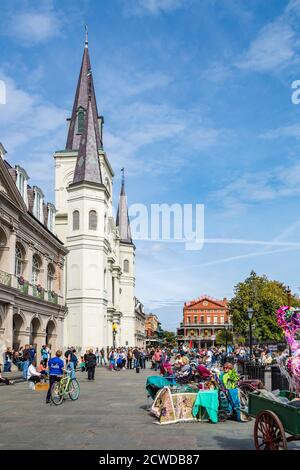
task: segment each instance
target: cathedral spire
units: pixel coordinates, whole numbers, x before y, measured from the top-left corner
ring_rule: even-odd
[[[97,141],[93,117],[92,103],[90,94],[84,122],[84,130],[81,136],[75,170],[73,179],[73,183],[89,182],[91,183],[102,184],[102,179],[99,158],[97,145]]]
[[[90,99],[92,112],[93,124],[95,129],[97,148],[102,148],[102,139],[100,133],[101,118],[98,114],[97,105],[93,81],[88,44],[88,30],[86,25],[85,30],[85,44],[81,67],[71,117],[69,127],[66,148],[68,150],[78,150],[82,134],[83,134],[83,127],[88,106],[89,99]]]
[[[124,243],[133,244],[132,239],[131,233],[130,224],[128,213],[127,200],[125,192],[125,183],[124,168],[121,169],[122,175],[122,180],[121,189],[117,214],[116,221],[116,225],[119,229],[120,241]]]

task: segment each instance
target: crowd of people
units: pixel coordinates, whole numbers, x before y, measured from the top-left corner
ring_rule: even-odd
[[[190,359],[196,358],[205,375],[204,367],[209,368],[220,366],[227,362],[235,365],[250,360],[250,348],[245,346],[228,346],[226,350],[224,346],[195,349],[183,345],[178,348],[157,347],[153,348],[125,347],[87,349],[84,354],[79,354],[74,347],[67,347],[65,352],[58,351],[61,355],[54,354],[53,359],[51,350],[48,345],[43,345],[38,355],[34,346],[28,344],[15,350],[8,346],[3,357],[3,372],[11,372],[13,363],[22,372],[24,380],[35,382],[48,380],[53,373],[53,367],[51,372],[51,359],[55,360],[64,355],[66,366],[72,369],[74,375],[76,370],[87,373],[87,378],[90,382],[95,379],[95,371],[97,367],[106,367],[111,371],[134,370],[138,372],[147,368],[157,371],[171,371],[172,366],[185,366]],[[257,364],[268,366],[276,362],[276,356],[280,354],[267,346],[253,346],[251,360]],[[11,385],[13,381],[3,377],[0,370],[0,383]]]

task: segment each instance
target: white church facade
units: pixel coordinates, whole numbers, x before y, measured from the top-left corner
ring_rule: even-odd
[[[126,346],[135,346],[135,248],[131,235],[125,191],[124,174],[123,175],[116,220],[113,215],[113,181],[114,173],[103,147],[103,118],[98,111],[89,54],[87,37],[72,112],[69,122],[66,149],[54,153],[55,165],[55,232],[68,250],[65,263],[65,294],[67,310],[64,323],[64,343],[84,350],[89,347]]]

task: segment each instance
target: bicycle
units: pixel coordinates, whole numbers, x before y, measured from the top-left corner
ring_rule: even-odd
[[[66,374],[57,382],[53,382],[51,389],[51,401],[56,405],[60,405],[68,394],[71,400],[74,401],[78,399],[80,394],[80,388],[77,379],[71,379],[71,371],[67,370]]]

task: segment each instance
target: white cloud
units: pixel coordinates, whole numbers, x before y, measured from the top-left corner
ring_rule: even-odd
[[[133,15],[146,15],[144,14],[155,15],[164,12],[169,12],[177,9],[187,5],[191,0],[133,0],[135,1],[129,0],[124,0],[124,10],[126,14]]]
[[[211,194],[210,198],[215,201],[220,201],[224,210],[223,217],[232,217],[241,214],[254,204],[273,200],[284,197],[294,197],[300,195],[300,162],[288,167],[277,167],[271,170],[252,173],[246,173],[242,175],[235,175],[235,178],[231,181],[222,189]]]
[[[63,22],[59,15],[53,11],[49,10],[50,11],[37,11],[16,13],[12,16],[6,19],[7,25],[3,30],[2,34],[8,35],[14,39],[21,41],[21,44],[28,46],[34,44],[44,42],[54,37],[62,35],[62,26]]]
[[[261,137],[268,139],[272,139],[284,137],[292,137],[298,139],[300,139],[300,123],[296,123],[288,126],[284,126],[274,129],[272,129],[262,134],[261,133]]]
[[[245,54],[236,64],[240,69],[249,69],[257,71],[265,71],[275,69],[273,68],[284,66],[296,57],[295,46],[295,32],[285,19],[280,19],[265,26],[251,44],[248,50]]]
[[[40,96],[31,94],[17,86],[15,82],[9,77],[1,74],[1,78],[5,81],[7,92],[7,104],[0,107],[0,128],[2,129],[1,140],[8,152],[7,156],[9,161],[23,165],[31,178],[36,184],[40,184],[41,181],[47,184],[47,189],[52,192],[54,171],[54,163],[51,153],[61,147],[63,139],[65,139],[66,131],[64,124],[67,115],[67,111],[47,102]]]

